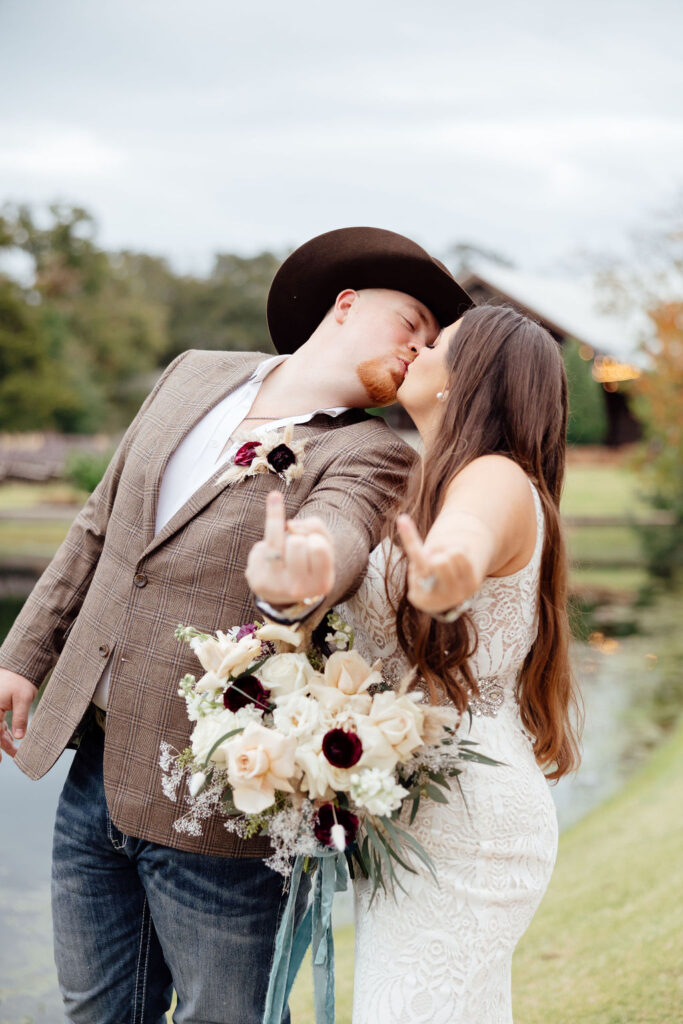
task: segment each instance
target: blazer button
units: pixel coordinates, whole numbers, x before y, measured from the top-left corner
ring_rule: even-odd
[[[146,586],[148,582],[147,576],[143,573],[139,573],[134,576],[134,583],[137,587],[141,588]]]
[[[107,644],[102,644],[99,648],[99,654],[103,657],[109,656],[110,652],[110,648]]]

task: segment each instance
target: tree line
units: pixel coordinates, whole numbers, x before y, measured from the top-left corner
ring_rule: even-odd
[[[211,272],[206,277],[176,274],[166,259],[139,252],[103,250],[98,244],[96,224],[90,213],[79,206],[52,204],[43,218],[26,205],[8,203],[0,212],[0,252],[22,252],[30,270],[23,284],[0,271],[0,431],[54,430],[65,433],[115,432],[126,428],[162,367],[188,348],[272,351],[265,316],[268,288],[282,256],[268,251],[249,258],[227,253],[216,255]],[[578,356],[578,346],[570,341],[562,347],[570,385],[571,409],[568,440],[573,444],[602,443],[607,422],[601,388],[591,379],[590,366]],[[459,270],[478,254],[505,264],[505,258],[468,243],[452,246],[448,260]]]
[[[112,432],[127,426],[161,367],[186,348],[272,351],[264,318],[267,291],[281,258],[269,251],[252,257],[218,254],[208,277],[176,274],[164,258],[130,251],[107,252],[97,244],[95,219],[81,207],[52,204],[45,224],[25,205],[6,205],[0,213],[0,252],[21,251],[28,259],[30,281],[21,283],[6,273],[0,273],[0,431],[53,430],[69,433]]]

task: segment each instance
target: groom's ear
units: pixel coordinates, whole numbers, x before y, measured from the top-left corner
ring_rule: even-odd
[[[359,293],[352,289],[346,289],[339,293],[335,301],[334,307],[334,317],[337,323],[341,325],[345,322],[352,308],[359,298]]]

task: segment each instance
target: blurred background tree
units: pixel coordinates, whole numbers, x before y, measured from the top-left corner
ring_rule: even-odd
[[[250,258],[227,254],[218,255],[209,278],[176,275],[164,259],[142,253],[103,251],[96,243],[96,224],[88,211],[76,206],[52,204],[43,223],[27,205],[5,205],[0,216],[0,250],[22,252],[30,261],[30,281],[21,284],[0,273],[0,429],[10,431],[54,429],[68,434],[118,430],[128,424],[161,368],[186,348],[272,351],[265,322],[266,293],[280,259],[269,252]]]
[[[654,328],[653,337],[642,345],[647,358],[647,369],[633,387],[637,412],[644,426],[644,441],[636,458],[644,495],[653,509],[670,512],[671,526],[659,528],[641,528],[641,536],[650,571],[655,579],[670,586],[675,585],[683,570],[683,193],[673,208],[662,213],[654,224],[637,234],[634,240],[635,255],[632,259],[607,266],[597,278],[610,305],[615,308],[639,308],[645,311]]]
[[[637,460],[646,496],[654,508],[671,512],[672,526],[663,529],[641,528],[641,535],[651,573],[658,579],[673,585],[683,571],[683,301],[664,303],[650,310],[649,314],[655,326],[656,338],[647,347],[651,368],[638,383],[638,411],[645,425],[645,444]]]
[[[569,416],[567,432],[568,443],[577,445],[586,444],[598,445],[604,443],[607,427],[607,417],[601,385],[593,379],[591,371],[592,363],[581,358],[579,342],[569,339],[562,347],[562,354],[567,375],[569,395]]]

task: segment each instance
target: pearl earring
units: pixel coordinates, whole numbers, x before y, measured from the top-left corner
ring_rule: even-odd
[[[436,399],[439,401],[445,401],[446,396],[444,392],[443,391],[439,391],[436,395]]]

